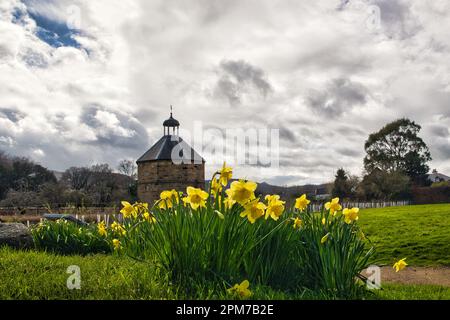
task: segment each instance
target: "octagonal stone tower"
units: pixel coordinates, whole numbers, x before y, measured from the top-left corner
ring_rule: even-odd
[[[169,190],[174,189],[178,191],[186,191],[187,186],[191,186],[204,189],[205,185],[205,162],[203,158],[185,142],[179,136],[179,129],[180,123],[174,118],[171,111],[170,118],[163,122],[164,133],[163,137],[158,141],[145,153],[137,160],[138,172],[138,196],[141,201],[151,204],[160,198],[160,193],[165,190]]]

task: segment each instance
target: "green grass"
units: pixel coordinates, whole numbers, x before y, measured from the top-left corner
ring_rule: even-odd
[[[423,205],[383,208],[384,209],[367,209],[361,211],[359,222],[361,227],[368,238],[374,243],[376,250],[375,258],[378,263],[392,264],[396,260],[406,257],[409,264],[419,266],[429,266],[450,265],[450,204],[437,204],[435,205]]]
[[[450,287],[437,286],[431,285],[406,285],[391,284],[383,286],[383,290],[377,290],[373,298],[373,299],[394,300],[450,300]]]
[[[217,284],[201,285],[189,292],[185,291],[169,282],[169,277],[153,265],[114,255],[62,256],[50,253],[31,251],[20,251],[4,248],[0,250],[0,299],[175,299],[227,299],[226,289]],[[376,255],[378,262],[390,264],[397,259],[405,257],[410,265],[450,265],[450,203],[440,205],[425,205],[361,210],[360,224],[366,234],[377,248]],[[382,290],[378,290],[366,295],[366,299],[450,299],[450,288],[437,286],[385,284]],[[305,291],[292,293],[277,291],[266,287],[250,285],[256,299],[321,299],[320,294]],[[69,290],[66,286],[68,275],[66,271],[69,265],[78,265],[81,270],[81,290]]]
[[[124,257],[107,255],[69,256],[61,256],[50,253],[29,251],[19,251],[3,248],[0,252],[0,300],[5,299],[106,299],[114,300],[131,299],[228,299],[225,289],[212,285],[208,287],[200,287],[193,293],[185,292],[166,281],[166,277],[153,266]],[[435,286],[385,285],[383,290],[376,290],[366,295],[366,299],[450,299],[450,288]],[[251,286],[255,299],[323,299],[321,295],[308,292],[288,293],[274,290],[261,286],[255,287]],[[66,271],[69,265],[78,265],[81,270],[81,290],[69,290],[66,286],[66,282],[69,275]]]
[[[60,256],[48,253],[31,251],[14,251],[3,247],[0,251],[0,299],[163,299],[169,297],[167,290],[158,279],[158,275],[152,267],[141,263],[111,255],[73,256]],[[81,290],[67,290],[66,282],[70,274],[66,273],[67,268],[72,265],[78,265],[81,270]]]

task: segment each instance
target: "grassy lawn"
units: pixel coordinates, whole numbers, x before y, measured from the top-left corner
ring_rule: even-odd
[[[129,258],[112,255],[62,256],[43,252],[29,251],[17,251],[6,248],[0,248],[0,299],[174,299],[228,299],[226,288],[213,284],[200,284],[191,292],[186,292],[167,281],[167,276],[152,264],[136,261]],[[424,266],[450,265],[450,204],[428,205],[361,210],[360,222],[366,234],[377,248],[377,262],[391,264],[397,259],[406,257],[409,265]],[[450,299],[450,288],[435,286],[386,284],[383,290],[377,290],[367,294],[366,299]],[[318,299],[323,298],[310,292],[300,292],[293,294],[276,291],[266,287],[251,287],[254,299]],[[78,265],[81,270],[81,290],[68,290],[65,284],[69,275],[65,272],[70,265]]]
[[[397,259],[407,257],[407,261],[410,265],[423,266],[429,266],[450,265],[450,204],[438,204],[436,205],[422,205],[398,207],[394,207],[379,209],[367,209],[361,211],[359,222],[366,235],[375,244],[377,262],[382,263],[391,264]]]
[[[199,287],[194,295],[178,290],[176,286],[167,284],[164,280],[164,275],[158,273],[153,266],[127,258],[103,255],[79,256],[61,256],[40,252],[15,251],[3,247],[0,251],[0,300],[7,299],[147,299],[228,299],[225,288]],[[377,290],[367,294],[367,299],[450,299],[450,288],[431,286],[418,286],[388,285],[382,290]],[[252,288],[254,294],[253,299],[316,299],[321,297],[307,292],[292,294],[274,291],[264,287]],[[66,282],[69,275],[65,271],[69,265],[79,265],[81,272],[81,290],[69,290],[66,286]]]

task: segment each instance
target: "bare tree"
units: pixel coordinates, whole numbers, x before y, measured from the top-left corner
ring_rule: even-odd
[[[62,177],[62,180],[68,183],[69,186],[74,190],[80,190],[87,189],[91,175],[91,171],[89,168],[83,167],[71,167],[65,171]]]
[[[137,178],[136,177],[137,166],[136,166],[134,162],[130,160],[125,159],[121,161],[120,162],[117,169],[118,169],[119,172],[132,178],[133,179]]]

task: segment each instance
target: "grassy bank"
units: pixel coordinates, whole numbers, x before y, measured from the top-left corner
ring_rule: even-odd
[[[366,235],[374,244],[376,248],[376,260],[381,263],[391,264],[397,259],[407,257],[408,264],[419,266],[429,266],[450,265],[450,204],[439,204],[435,205],[423,205],[385,208],[379,209],[367,209],[361,211],[359,222]]]
[[[3,248],[0,252],[0,299],[110,299],[114,300],[125,299],[228,299],[225,288],[201,286],[194,292],[184,292],[165,280],[165,275],[158,272],[154,266],[127,258],[108,255],[76,256],[62,256],[41,252],[19,251]],[[385,285],[383,290],[374,291],[366,295],[366,299],[450,299],[450,288],[434,286]],[[272,290],[264,287],[252,288],[254,294],[253,299],[322,299],[319,295],[308,292],[300,292],[293,294]],[[81,290],[68,290],[66,284],[67,279],[70,275],[66,273],[67,267],[71,265],[79,265],[81,272]]]

